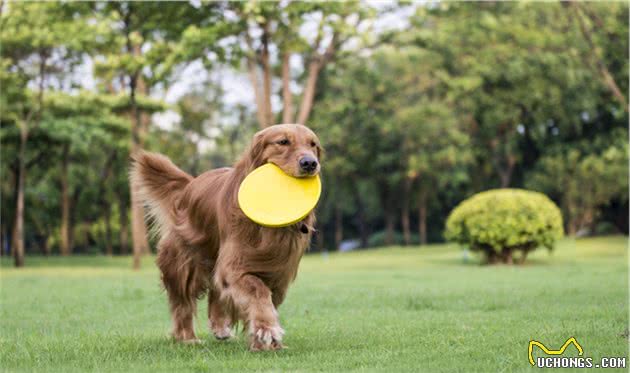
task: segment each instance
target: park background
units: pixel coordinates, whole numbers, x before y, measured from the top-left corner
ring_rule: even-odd
[[[327,370],[418,369],[474,371],[527,369],[527,340],[538,337],[555,347],[574,334],[595,356],[627,356],[628,340],[628,4],[623,2],[253,2],[23,2],[2,0],[0,4],[1,278],[2,361],[8,370],[168,370],[240,369]],[[155,240],[148,236],[141,206],[134,204],[127,179],[130,154],[141,148],[165,154],[184,170],[196,176],[208,169],[232,165],[258,130],[275,123],[305,123],[317,132],[325,149],[323,164],[324,193],[318,208],[317,233],[308,254],[295,287],[281,311],[288,328],[288,352],[253,357],[237,344],[185,348],[167,342],[168,312],[153,263]],[[473,194],[495,188],[521,188],[544,193],[560,207],[566,236],[551,253],[539,250],[522,266],[479,266],[479,259],[444,241],[445,221],[454,207]],[[202,305],[197,327],[206,338]],[[480,339],[489,345],[486,351],[475,347]]]

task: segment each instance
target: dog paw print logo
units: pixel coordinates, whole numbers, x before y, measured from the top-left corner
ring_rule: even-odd
[[[564,343],[560,349],[554,350],[548,349],[545,345],[540,342],[532,339],[529,343],[528,351],[529,361],[533,367],[536,365],[533,356],[533,350],[534,346],[538,346],[545,354],[550,355],[562,355],[565,351],[569,345],[573,344],[577,348],[579,357],[583,355],[583,349],[582,347],[575,338],[576,337],[571,337]]]

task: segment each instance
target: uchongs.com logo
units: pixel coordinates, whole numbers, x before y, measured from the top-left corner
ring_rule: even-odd
[[[603,357],[597,361],[590,357],[585,357],[583,348],[575,337],[570,337],[558,350],[549,349],[541,342],[534,340],[529,341],[528,354],[530,365],[542,368],[626,368],[626,357]],[[571,344],[577,348],[578,356],[562,356]],[[533,352],[534,346],[538,347],[548,356],[539,356],[534,359]]]

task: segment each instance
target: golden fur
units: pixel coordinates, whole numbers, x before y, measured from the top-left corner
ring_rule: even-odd
[[[306,176],[300,167],[300,158],[307,156],[320,160],[321,146],[315,134],[305,126],[284,124],[269,127],[257,133],[249,149],[233,167],[211,170],[194,178],[178,168],[167,158],[159,154],[143,152],[134,155],[131,173],[131,185],[140,195],[154,221],[159,240],[157,264],[161,271],[163,283],[168,295],[173,323],[173,337],[179,341],[197,342],[193,326],[197,298],[208,295],[208,315],[210,328],[218,339],[230,338],[235,323],[241,320],[248,329],[251,350],[282,349],[281,339],[284,332],[278,322],[277,308],[284,300],[288,286],[296,277],[299,262],[310,241],[315,214],[310,214],[300,223],[284,228],[267,228],[256,224],[244,216],[237,203],[237,191],[244,177],[254,169],[268,162],[274,163],[287,173],[297,177]],[[317,174],[320,168],[318,161],[317,168],[306,174]]]

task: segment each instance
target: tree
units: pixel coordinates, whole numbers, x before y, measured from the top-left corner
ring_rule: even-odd
[[[570,131],[574,125],[571,117],[577,112],[592,109],[593,93],[598,92],[589,76],[590,68],[567,47],[584,48],[576,32],[566,30],[567,10],[558,4],[530,4],[518,3],[482,4],[443,4],[433,9],[420,8],[412,23],[425,31],[412,38],[414,44],[442,55],[444,69],[454,78],[450,94],[455,95],[459,110],[466,115],[475,148],[478,167],[477,184],[483,183],[482,179],[497,177],[499,186],[505,187],[514,182],[514,174],[524,162],[534,162],[538,152],[555,130]],[[526,147],[535,149],[526,154],[521,151]],[[486,172],[486,165],[492,165],[492,173]],[[546,123],[541,132],[541,123]],[[469,17],[473,11],[477,16]]]
[[[584,229],[591,229],[598,216],[598,207],[606,204],[617,197],[627,201],[628,197],[628,157],[627,130],[618,129],[609,136],[603,136],[573,144],[559,144],[542,157],[533,171],[526,185],[533,189],[542,191],[559,200],[564,217],[567,234],[574,235]]]
[[[624,8],[623,4],[606,4],[614,6],[613,17],[602,17],[597,12],[612,10],[607,5],[605,9],[600,9],[593,4],[574,2],[562,3],[566,7],[571,8],[570,15],[571,20],[578,25],[581,34],[588,48],[582,52],[583,58],[593,70],[595,70],[601,81],[611,93],[624,111],[628,113],[628,101],[619,85],[627,82],[627,69],[611,71],[608,65],[613,58],[619,60],[614,62],[621,63],[627,65],[627,50],[616,56],[610,51],[627,49],[622,41],[627,39],[627,32],[624,36],[623,30],[627,28],[627,20],[625,16],[627,12],[627,4]],[[594,31],[596,28],[599,32]]]
[[[81,5],[72,4],[34,3],[12,3],[7,11],[5,8],[0,16],[0,36],[2,40],[3,54],[1,60],[2,70],[0,77],[3,87],[2,104],[3,110],[2,121],[16,126],[19,130],[19,141],[16,190],[16,204],[13,228],[13,242],[12,246],[16,267],[24,266],[24,229],[25,193],[27,174],[27,152],[29,136],[40,125],[44,103],[44,93],[50,83],[49,77],[67,72],[78,62],[78,52],[86,41],[83,25],[75,21],[74,15],[84,9]],[[35,85],[36,89],[32,91],[28,85]],[[77,36],[70,40],[67,35]]]
[[[359,208],[357,216],[362,245],[367,245],[367,215],[366,206],[376,200],[381,209],[379,216],[384,219],[387,233],[385,242],[392,243],[396,221],[397,196],[399,195],[404,165],[398,153],[402,139],[400,132],[392,129],[391,123],[395,114],[394,107],[387,98],[394,93],[396,87],[394,81],[382,74],[383,58],[379,56],[368,63],[358,63],[354,61],[344,61],[328,69],[325,74],[325,88],[319,101],[311,126],[320,133],[320,137],[326,149],[325,167],[324,172],[328,172],[335,185],[326,184],[334,189],[328,194],[337,198],[346,194],[345,189],[356,198],[355,203]],[[333,215],[336,220],[342,219],[342,211],[338,210]],[[373,193],[367,194],[357,192],[369,188]],[[334,203],[332,207],[339,209],[343,205]],[[337,231],[342,224],[337,222]]]
[[[359,31],[366,26],[372,12],[370,8],[361,5],[355,1],[340,3],[313,3],[294,1],[282,3],[249,2],[229,2],[225,4],[224,12],[233,16],[222,18],[220,25],[212,24],[193,33],[198,38],[190,38],[190,45],[206,45],[197,53],[204,55],[209,53],[213,56],[217,54],[237,66],[243,61],[253,88],[259,125],[263,128],[276,122],[272,106],[272,98],[274,94],[274,80],[281,80],[283,109],[282,123],[306,123],[312,110],[318,79],[322,70],[348,41],[359,35]],[[207,43],[200,43],[209,34],[216,37],[219,26],[226,40],[217,43],[232,46],[219,52]],[[303,80],[300,105],[294,105],[292,86],[297,85],[299,80]],[[304,34],[302,30],[309,27],[315,31]],[[298,65],[299,61],[299,67],[295,73],[291,65]],[[301,73],[300,77],[293,77],[297,73]]]
[[[142,107],[140,101],[151,94],[156,88],[168,86],[177,68],[188,61],[189,54],[183,43],[187,29],[207,20],[208,14],[213,15],[214,4],[198,9],[190,3],[151,3],[117,2],[104,4],[96,3],[95,8],[101,35],[103,41],[95,58],[95,72],[102,80],[103,85],[112,91],[125,92],[128,96],[128,111],[124,114],[131,119],[131,150],[132,154],[143,147],[153,107]],[[140,265],[140,256],[149,250],[143,206],[137,201],[136,192],[131,189],[131,216],[134,259],[133,266],[136,270]]]
[[[92,201],[89,205],[92,209],[87,220],[94,220],[100,211],[109,212],[110,205],[105,199],[108,179],[112,172],[112,163],[119,150],[117,144],[122,136],[127,134],[128,122],[115,114],[112,109],[118,100],[116,97],[101,96],[84,92],[73,95],[54,93],[47,98],[46,107],[42,121],[42,127],[60,144],[60,168],[59,177],[61,189],[61,234],[60,251],[62,255],[70,255],[73,245],[73,224],[76,220],[75,215],[79,209],[77,205],[86,185],[86,181],[93,177],[93,185],[97,186]],[[72,181],[71,164],[80,160],[84,161],[101,163],[95,168],[84,168],[81,176]],[[103,156],[99,157],[99,150],[103,150]]]
[[[391,51],[385,55],[385,65],[381,70],[384,75],[397,77],[396,88],[388,98],[389,104],[396,107],[393,121],[387,125],[393,130],[401,133],[403,138],[400,151],[406,170],[404,171],[401,210],[401,219],[404,241],[408,246],[411,242],[410,217],[411,192],[415,190],[418,216],[418,235],[421,244],[427,244],[427,226],[428,204],[437,198],[437,192],[450,186],[467,182],[466,167],[471,160],[469,137],[462,124],[463,120],[455,110],[456,105],[449,93],[451,78],[447,72],[441,69],[443,63],[440,56],[428,51],[413,47],[395,51]]]

